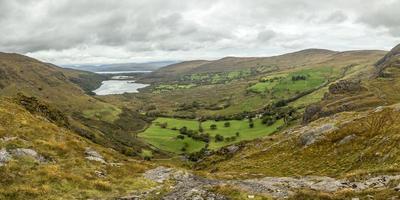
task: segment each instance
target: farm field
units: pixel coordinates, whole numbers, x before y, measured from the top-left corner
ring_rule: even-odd
[[[317,87],[325,83],[326,81],[338,78],[339,70],[329,67],[323,67],[319,68],[311,69],[306,69],[290,72],[267,76],[260,79],[260,82],[256,83],[248,88],[248,91],[255,93],[263,94],[267,94],[273,98],[278,99],[282,99],[290,97],[297,94]]]
[[[179,128],[186,127],[190,130],[198,130],[200,125],[198,121],[194,120],[189,120],[169,118],[157,118],[147,130],[139,134],[138,136],[157,148],[174,153],[183,153],[185,152],[190,153],[198,151],[207,145],[205,141],[195,140],[185,135],[183,140],[176,138],[180,135]],[[253,119],[254,127],[250,128],[248,120],[243,120],[217,121],[209,120],[201,123],[201,127],[204,129],[204,133],[208,133],[210,136],[209,149],[215,150],[224,146],[247,140],[251,140],[272,134],[275,131],[284,124],[283,120],[276,121],[273,125],[269,126],[262,124],[261,119]],[[215,137],[219,135],[225,138],[223,141],[216,142]],[[225,128],[225,122],[229,122],[230,126]],[[216,125],[216,129],[212,130],[210,125]],[[233,140],[226,140],[226,138],[236,138]],[[161,124],[167,124],[164,129]],[[183,147],[185,147],[186,151],[182,151]]]

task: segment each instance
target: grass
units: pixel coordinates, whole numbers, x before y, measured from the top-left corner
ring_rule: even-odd
[[[247,77],[251,75],[252,71],[250,69],[247,69],[243,70],[239,70],[227,72],[209,73],[197,73],[189,75],[184,76],[182,80],[194,82],[198,82],[212,84],[222,83],[233,80]]]
[[[195,85],[197,84],[159,84],[161,85],[157,85],[154,89],[153,92],[156,93],[168,91],[174,90],[185,89],[189,89],[197,86]]]
[[[15,158],[4,166],[0,168],[0,199],[65,199],[112,198],[116,196],[126,194],[134,190],[142,191],[155,186],[156,184],[141,177],[142,173],[151,167],[150,164],[124,156],[108,148],[93,143],[86,139],[81,137],[67,129],[61,128],[42,118],[33,115],[18,105],[10,101],[0,99],[0,138],[9,137],[15,137],[15,140],[5,141],[0,140],[0,149],[4,148],[8,150],[16,148],[26,148],[33,149],[48,160],[48,162],[42,163],[38,163],[34,160],[27,157]],[[88,147],[95,150],[101,154],[107,162],[122,163],[120,167],[108,165],[104,165],[98,162],[85,160],[85,148]],[[99,177],[94,171],[101,171],[105,173],[106,177]]]
[[[305,69],[285,73],[281,73],[278,75],[273,75],[261,78],[260,82],[253,85],[248,88],[248,92],[249,91],[256,93],[266,93],[276,99],[281,99],[286,98],[319,86],[326,82],[328,80],[336,77],[339,75],[339,71],[331,67],[319,67],[321,68]],[[307,78],[304,80],[299,80],[293,81],[291,78],[295,76],[303,76]]]
[[[328,87],[324,87],[312,93],[301,98],[296,100],[296,101],[290,103],[289,106],[291,106],[297,108],[301,108],[313,103],[315,103],[321,100],[326,92],[328,91]]]
[[[98,104],[100,105],[93,108],[87,109],[82,112],[84,117],[92,119],[94,119],[109,122],[111,123],[118,119],[120,114],[122,113],[122,110],[116,107],[109,104]]]
[[[201,141],[195,140],[186,136],[183,140],[176,138],[179,134],[179,130],[171,130],[177,128],[178,129],[184,126],[191,130],[199,130],[199,122],[194,120],[188,120],[169,118],[157,118],[147,130],[139,134],[139,136],[152,145],[162,150],[177,153],[183,153],[182,148],[187,144],[186,152],[194,152],[198,151],[205,146],[206,143]],[[250,128],[247,120],[240,121],[236,120],[227,121],[218,121],[218,122],[209,120],[201,123],[205,133],[209,133],[211,140],[209,144],[209,148],[214,150],[235,143],[246,140],[251,140],[269,135],[275,131],[281,126],[283,125],[283,120],[280,120],[271,126],[267,127],[266,125],[262,124],[260,119],[254,119],[254,128]],[[229,141],[215,142],[215,136],[218,134],[227,137],[234,137],[238,131],[239,135],[235,141]],[[213,124],[217,125],[217,130],[211,130],[210,126]],[[167,128],[161,128],[158,124],[167,123]],[[224,127],[225,122],[230,122],[230,127]]]

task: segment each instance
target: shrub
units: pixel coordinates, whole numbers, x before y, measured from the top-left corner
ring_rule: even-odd
[[[178,134],[177,139],[179,139],[183,140],[185,138],[184,135],[179,135]]]
[[[224,141],[224,137],[222,135],[218,134],[215,136],[215,142],[220,142]]]
[[[165,127],[166,129],[168,125],[167,122],[163,122],[165,123],[161,123],[160,126],[160,127],[165,129]]]
[[[249,124],[249,128],[254,128],[254,122],[250,122]]]
[[[216,124],[212,124],[211,126],[210,124],[210,129],[212,130],[216,130],[217,129],[217,125]]]
[[[230,127],[230,122],[225,122],[224,125],[224,127]]]
[[[236,137],[239,137],[240,133],[238,132],[235,133]]]
[[[180,134],[187,135],[187,132],[188,130],[186,126],[183,127],[179,129]]]

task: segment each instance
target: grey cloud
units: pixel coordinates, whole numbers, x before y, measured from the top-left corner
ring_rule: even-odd
[[[134,58],[160,59],[164,56],[182,59],[181,56],[196,57],[211,57],[227,54],[240,56],[246,48],[246,55],[262,52],[264,47],[273,49],[275,54],[309,47],[334,48],[367,46],[366,42],[371,40],[371,48],[386,47],[388,43],[396,40],[395,36],[400,36],[400,26],[399,15],[396,8],[400,7],[399,1],[389,1],[392,3],[382,3],[378,0],[371,0],[367,3],[361,0],[312,1],[308,0],[223,0],[122,0],[116,1],[98,0],[0,0],[0,51],[9,51],[23,53],[60,63],[65,62],[87,62],[97,59],[112,60]],[[377,26],[388,29],[388,35],[381,34],[379,40],[386,42],[376,44]],[[361,30],[372,39],[354,39]],[[122,58],[115,54],[124,55]]]
[[[400,1],[396,0],[394,1],[383,1],[379,4],[374,5],[374,7],[372,7],[370,12],[364,12],[360,15],[359,20],[359,21],[368,25],[375,28],[379,27],[383,27],[389,30],[390,31],[388,32],[394,36],[400,37],[400,19],[399,21],[400,15],[399,9],[400,7]]]

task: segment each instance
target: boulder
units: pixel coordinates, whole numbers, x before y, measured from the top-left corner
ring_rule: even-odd
[[[102,155],[101,155],[96,151],[90,148],[86,148],[85,152],[86,156],[85,158],[88,160],[99,162],[100,162],[104,164],[108,163],[104,160],[104,159]]]
[[[322,106],[318,104],[312,104],[308,106],[305,109],[303,117],[303,124],[305,124],[311,122],[314,118],[316,116],[321,112],[322,108]]]
[[[10,150],[10,153],[15,157],[30,157],[34,159],[38,162],[44,162],[46,161],[44,157],[37,153],[35,150],[31,149],[21,148],[16,148],[18,149],[14,149]]]
[[[325,134],[333,131],[337,129],[334,125],[335,124],[324,124],[318,127],[312,128],[301,134],[299,139],[301,144],[301,145],[306,147],[310,145],[323,138]]]
[[[0,166],[4,166],[7,162],[11,160],[12,158],[11,153],[10,155],[6,149],[1,149],[0,152]]]
[[[340,145],[347,144],[348,143],[352,140],[356,138],[356,135],[352,134],[353,135],[349,135],[345,137],[337,143]]]

